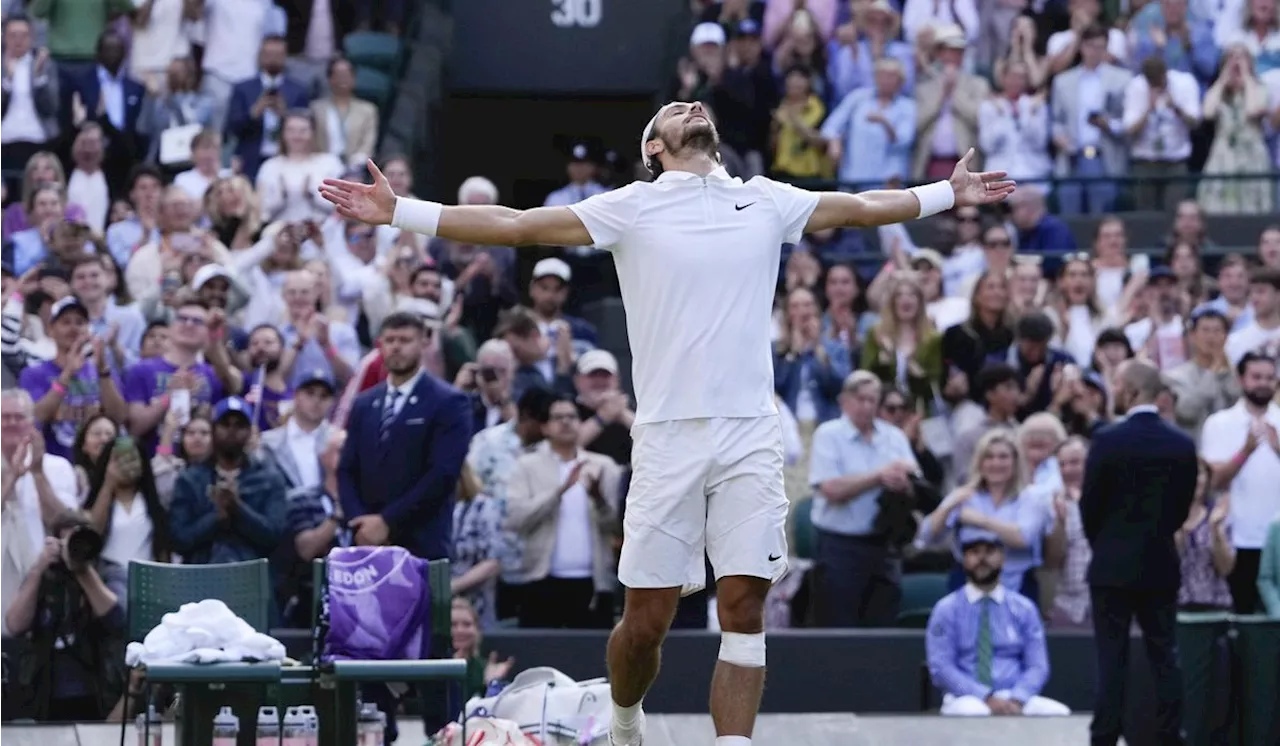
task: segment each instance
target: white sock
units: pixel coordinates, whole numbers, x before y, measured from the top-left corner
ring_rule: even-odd
[[[715,746],[751,746],[751,738],[744,736],[718,736],[715,741]]]
[[[623,730],[631,729],[636,723],[638,715],[641,709],[642,702],[638,702],[630,706],[623,706],[613,703],[613,723]]]

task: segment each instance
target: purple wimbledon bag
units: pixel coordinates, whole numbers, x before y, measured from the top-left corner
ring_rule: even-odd
[[[334,549],[328,554],[327,602],[328,626],[322,659],[327,660],[416,660],[428,658],[431,603],[426,561],[416,557],[402,547],[351,547]]]

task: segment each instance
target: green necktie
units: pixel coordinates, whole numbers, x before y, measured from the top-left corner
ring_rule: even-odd
[[[989,612],[991,600],[988,596],[980,600],[980,613],[978,625],[977,646],[976,677],[980,683],[988,686],[992,685],[992,663],[993,653]]]

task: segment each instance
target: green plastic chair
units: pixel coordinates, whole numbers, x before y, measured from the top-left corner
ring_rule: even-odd
[[[159,623],[164,614],[176,611],[184,604],[210,599],[221,599],[230,610],[260,632],[266,633],[269,628],[269,611],[273,593],[267,559],[235,563],[194,565],[160,563],[134,560],[130,562],[128,577],[128,612],[130,641],[139,641]]]
[[[398,73],[403,50],[402,42],[398,37],[383,33],[366,31],[347,34],[343,40],[344,55],[355,66],[367,66],[391,75]]]
[[[357,66],[355,72],[355,79],[354,92],[357,97],[375,104],[381,109],[386,109],[390,103],[395,90],[394,80],[388,73],[372,67],[364,66]]]
[[[793,517],[793,531],[794,547],[793,554],[797,557],[804,559],[812,559],[814,555],[815,531],[812,521],[812,498],[806,497],[795,503]]]
[[[902,596],[901,609],[897,619],[897,626],[908,628],[925,628],[934,605],[948,593],[948,575],[944,573],[915,573],[903,575],[901,585]]]

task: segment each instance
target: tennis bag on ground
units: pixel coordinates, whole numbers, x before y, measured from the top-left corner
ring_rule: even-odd
[[[544,746],[538,740],[522,732],[514,722],[491,717],[475,717],[468,720],[464,739],[462,726],[456,723],[451,723],[435,735],[429,742],[429,746]]]
[[[479,718],[494,718],[513,721],[523,733],[534,737],[545,746],[594,746],[606,744],[612,716],[611,697],[608,682],[603,678],[577,682],[554,668],[541,667],[522,671],[498,696],[487,698],[474,698],[466,704],[464,714],[468,719],[468,735],[473,721]]]

